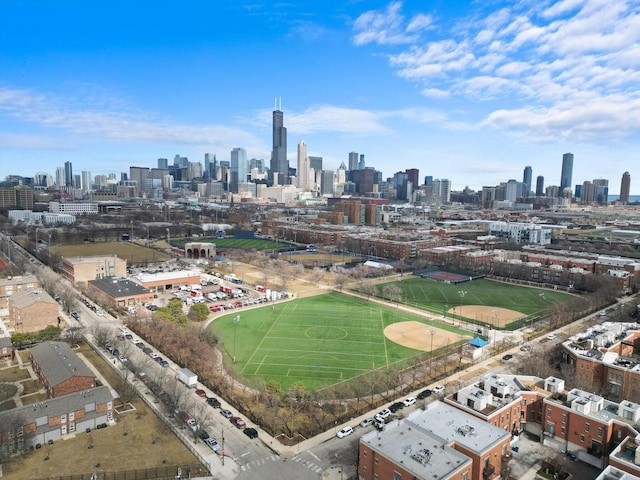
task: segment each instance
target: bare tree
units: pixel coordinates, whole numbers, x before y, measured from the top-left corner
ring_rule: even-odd
[[[343,267],[332,267],[331,272],[334,277],[334,283],[341,293],[343,289],[349,278],[346,271]]]
[[[395,302],[398,305],[402,298],[401,294],[403,294],[401,290],[397,285],[393,284],[388,284],[383,287],[382,292],[383,296],[391,302]]]

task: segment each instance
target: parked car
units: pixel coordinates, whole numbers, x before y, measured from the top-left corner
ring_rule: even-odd
[[[396,402],[391,405],[387,408],[392,412],[390,413],[395,413],[405,407],[403,402]]]
[[[216,398],[212,397],[208,397],[207,400],[206,400],[209,405],[215,408],[220,408],[221,404],[219,400]]]
[[[207,397],[205,390],[201,389],[196,389],[195,392],[198,396],[205,398]]]
[[[373,424],[374,422],[374,418],[370,417],[368,417],[361,421],[359,425],[364,428],[369,426]]]
[[[349,426],[343,428],[335,434],[339,438],[343,438],[353,433],[353,428]]]
[[[531,346],[529,344],[525,344],[520,347],[520,350],[524,352],[529,351],[531,350]]]
[[[205,440],[205,442],[215,453],[217,453],[221,451],[221,447],[215,439],[211,437]]]
[[[239,417],[235,416],[234,416],[229,419],[231,423],[235,426],[240,429],[242,429],[246,427],[246,422],[245,424],[244,420]]]
[[[200,439],[205,440],[206,440],[210,437],[207,431],[203,429],[203,430],[200,431],[199,435],[198,435]]]
[[[433,388],[433,393],[440,394],[438,393],[442,393],[445,391],[445,387],[441,385],[438,385]]]
[[[391,411],[388,409],[386,408],[377,413],[375,417],[381,418],[383,420],[390,416],[391,415]]]
[[[550,340],[553,340],[558,337],[558,334],[556,333],[552,333],[548,335],[547,336],[546,338]]]
[[[421,400],[429,397],[432,395],[432,391],[430,389],[426,389],[422,391],[417,395],[417,398]]]
[[[198,430],[198,426],[199,427],[197,423],[193,418],[189,418],[186,422],[187,424],[194,432]]]
[[[258,433],[256,429],[252,428],[245,428],[242,432],[250,438],[253,439],[258,437]]]
[[[507,354],[502,357],[502,360],[507,361],[513,358],[513,355],[509,354]]]
[[[407,407],[412,405],[416,403],[416,399],[413,397],[407,397],[403,402],[404,406]]]
[[[220,414],[226,418],[230,418],[233,417],[233,413],[230,410],[226,409],[221,409],[220,412]]]

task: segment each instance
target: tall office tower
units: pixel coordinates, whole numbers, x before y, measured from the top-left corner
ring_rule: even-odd
[[[36,186],[48,188],[48,187],[52,186],[53,182],[52,178],[50,174],[45,172],[39,172],[35,174],[34,179],[34,185]]]
[[[323,170],[322,169],[323,157],[311,156],[309,156],[309,164],[310,168],[314,169],[315,172],[319,172]]]
[[[81,176],[82,176],[81,181],[82,186],[81,187],[83,190],[87,192],[92,190],[92,182],[91,175],[90,171],[82,171]]]
[[[123,185],[123,183],[128,181],[128,174],[125,172],[121,172],[120,177],[120,181]]]
[[[187,168],[188,164],[188,158],[186,157],[182,157],[178,154],[176,154],[174,158],[174,166],[175,166],[182,169],[183,168]]]
[[[539,176],[537,177],[536,186],[536,197],[540,197],[544,196],[544,176]]]
[[[563,155],[561,175],[560,191],[561,195],[565,188],[572,188],[572,175],[574,155],[571,153],[565,153]]]
[[[284,126],[283,115],[281,108],[281,99],[280,106],[273,111],[273,124],[272,128],[273,146],[271,156],[269,177],[274,184],[284,185],[289,183],[289,163],[287,159],[287,130]]]
[[[621,182],[620,193],[619,201],[625,204],[629,204],[630,188],[630,181],[631,181],[629,172],[624,172]]]
[[[595,199],[599,204],[603,205],[608,203],[608,179],[594,179],[593,182],[595,189],[596,198]]]
[[[80,174],[74,174],[73,177],[73,187],[76,188],[81,189],[82,187],[82,178]]]
[[[358,169],[361,170],[365,168],[365,155],[360,153],[358,165]]]
[[[414,191],[418,189],[419,183],[419,170],[414,168],[410,168],[412,169],[406,169],[405,172],[407,173],[408,177],[408,181],[412,183],[412,188]]]
[[[396,193],[396,198],[399,200],[409,200],[410,194],[408,185],[409,183],[408,176],[408,172],[395,172],[393,179],[393,183]]]
[[[433,184],[433,176],[425,176],[424,181],[424,185],[427,186],[432,186]]]
[[[306,190],[310,188],[310,181],[311,183],[310,172],[309,159],[307,155],[307,147],[303,139],[298,143],[297,150],[297,187]]]
[[[450,201],[451,181],[447,179],[434,179],[432,185],[432,191],[434,196],[439,197],[442,203],[449,203]]]
[[[64,163],[64,186],[68,187],[72,187],[73,185],[73,178],[72,163],[68,161]]]
[[[149,176],[149,167],[137,167],[131,166],[129,175],[130,181],[136,182],[137,189],[141,192],[148,191],[148,187],[147,180]]]
[[[348,156],[348,171],[353,171],[358,170],[359,153],[355,152],[350,152]]]
[[[532,167],[527,165],[524,169],[523,176],[523,195],[524,197],[528,197],[530,195],[532,182]]]
[[[250,161],[250,170],[255,169],[253,168],[257,169],[259,174],[264,174],[265,172],[265,166],[264,159],[258,159],[252,158]]]
[[[347,170],[345,165],[342,161],[336,173],[336,183],[339,184],[344,184],[347,180]]]
[[[203,177],[203,173],[202,164],[199,162],[187,162],[187,180],[191,180]]]
[[[231,151],[230,166],[230,170],[229,191],[232,193],[238,193],[238,187],[240,183],[246,183],[249,171],[249,165],[245,149],[236,147]]]
[[[157,161],[157,168],[162,169],[168,169],[168,159],[164,158],[158,158]]]
[[[56,170],[56,184],[59,189],[65,186],[65,172],[63,167],[57,167]]]
[[[204,158],[204,166],[203,177],[208,180],[215,179],[216,177],[217,162],[215,154],[205,153]]]
[[[582,203],[593,203],[596,199],[596,189],[593,183],[589,181],[585,181],[582,185],[580,196]]]
[[[320,193],[322,195],[334,195],[334,172],[331,170],[326,170],[321,172]]]
[[[513,202],[516,202],[519,197],[522,197],[523,183],[517,181],[511,178],[506,184],[505,196],[505,200]]]

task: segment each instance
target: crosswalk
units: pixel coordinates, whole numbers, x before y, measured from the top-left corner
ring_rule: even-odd
[[[239,467],[242,472],[248,471],[254,468],[258,468],[269,462],[281,462],[283,461],[282,457],[275,455],[270,456],[259,459],[253,460],[244,464]],[[299,456],[295,456],[290,459],[286,460],[289,462],[294,462],[300,464],[317,474],[321,474],[324,469],[320,466]]]

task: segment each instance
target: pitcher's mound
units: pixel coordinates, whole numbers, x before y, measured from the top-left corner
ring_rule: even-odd
[[[400,322],[390,325],[384,329],[384,335],[393,342],[409,348],[424,351],[431,351],[431,347],[435,350],[444,346],[455,343],[466,338],[466,336],[457,334],[435,327],[430,326],[416,321],[408,321],[406,322]],[[433,336],[430,332],[433,331]]]

